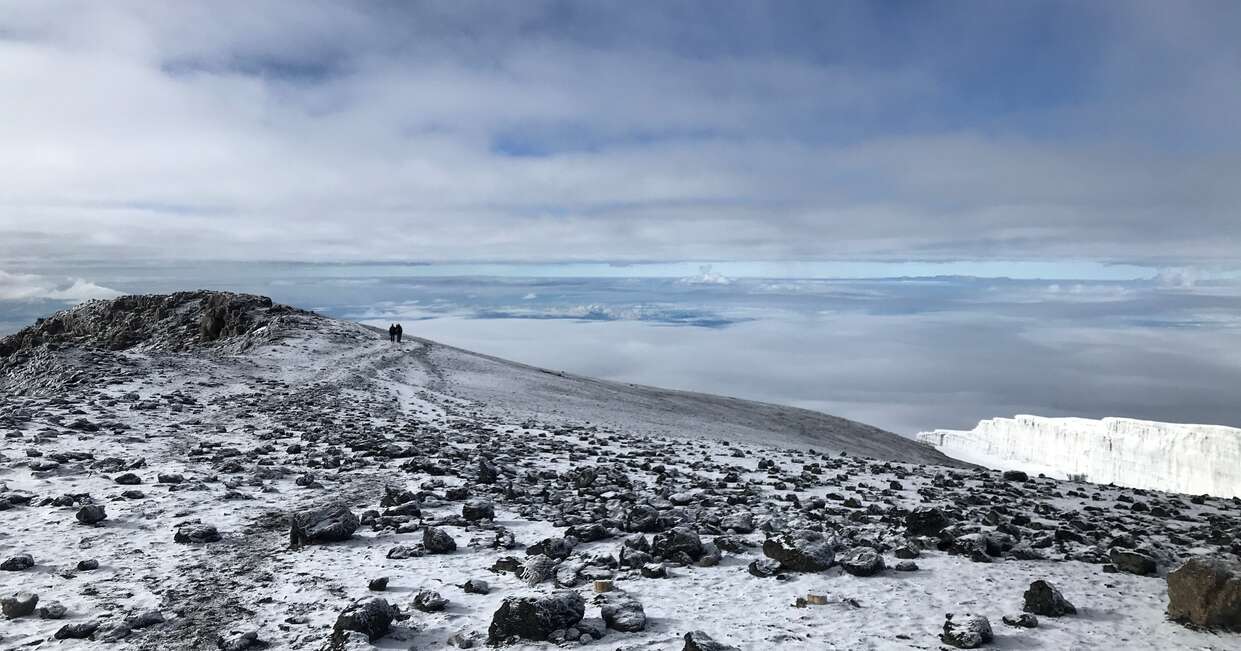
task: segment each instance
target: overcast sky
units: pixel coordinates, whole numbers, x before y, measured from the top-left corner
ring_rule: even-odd
[[[1217,269],[1236,266],[1241,237],[1241,2],[614,2],[263,2],[80,2],[0,0],[0,270],[21,275],[34,263],[185,258],[256,260],[562,261],[567,260],[1068,260]]]

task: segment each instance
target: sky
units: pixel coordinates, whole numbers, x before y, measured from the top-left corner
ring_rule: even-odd
[[[505,357],[604,378],[728,394],[820,409],[907,433],[1023,412],[1241,424],[1231,387],[1241,383],[1241,38],[1241,2],[1050,2],[548,1],[338,2],[325,0],[92,2],[0,0],[0,336],[60,308],[91,298],[202,287],[254,292],[336,316],[367,321],[408,320],[418,333]]]
[[[1237,265],[1240,202],[1241,6],[1233,2],[604,2],[319,2],[85,2],[0,0],[0,268],[15,274],[32,262],[131,259],[450,262],[908,260],[1086,261],[1214,269]]]

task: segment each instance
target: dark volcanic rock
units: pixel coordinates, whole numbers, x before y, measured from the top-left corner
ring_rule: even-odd
[[[1029,613],[1023,613],[1013,616],[1006,615],[1002,617],[1002,622],[1007,625],[1022,628],[1035,628],[1039,625],[1036,617]]]
[[[457,545],[454,539],[446,532],[440,528],[427,526],[424,530],[423,544],[427,552],[434,554],[449,553],[457,550]]]
[[[343,541],[349,539],[359,526],[359,519],[345,506],[330,506],[295,512],[290,517],[290,546],[299,547],[305,544],[314,544]]]
[[[1054,586],[1043,580],[1037,580],[1032,582],[1029,588],[1024,594],[1024,602],[1023,611],[1037,615],[1056,617],[1076,613],[1076,609]]]
[[[419,611],[428,612],[436,612],[441,611],[446,607],[448,600],[441,596],[438,592],[427,590],[422,590],[415,595],[413,602],[413,607]]]
[[[76,514],[76,519],[81,523],[87,525],[93,525],[103,521],[107,518],[106,512],[104,506],[95,504],[88,504],[80,508]]]
[[[547,596],[506,597],[494,614],[488,633],[488,644],[499,644],[513,637],[543,642],[554,631],[571,627],[581,620],[585,611],[585,603],[581,595],[572,591],[559,591]]]
[[[696,532],[684,527],[679,527],[657,534],[653,538],[651,544],[651,553],[658,558],[673,559],[679,555],[683,554],[691,560],[698,560],[704,553],[702,541]]]
[[[1202,556],[1189,559],[1170,573],[1167,578],[1169,603],[1167,610],[1168,616],[1175,621],[1186,622],[1205,627],[1230,629],[1241,632],[1241,562],[1220,557]]]
[[[208,543],[220,541],[221,537],[216,527],[212,525],[197,522],[183,524],[178,526],[174,534],[174,542],[183,544],[198,543]]]
[[[830,568],[835,562],[835,540],[817,532],[805,530],[767,539],[763,544],[763,551],[766,556],[779,562],[784,569],[803,572],[819,572]]]
[[[969,649],[978,648],[993,640],[993,633],[990,623],[986,617],[972,614],[961,614],[957,615],[947,615],[940,638],[945,643],[958,648]]]
[[[610,593],[601,608],[601,615],[607,627],[616,630],[624,632],[635,632],[645,630],[647,620],[643,606],[638,600],[620,593]]]
[[[737,647],[726,645],[715,640],[705,632],[697,630],[685,633],[683,638],[685,643],[681,651],[740,651]]]
[[[846,572],[854,576],[867,577],[878,573],[886,567],[883,558],[878,551],[871,547],[859,546],[849,550],[838,559],[839,563]]]
[[[908,514],[905,520],[906,528],[909,535],[914,536],[936,536],[951,523],[944,513],[939,508],[931,507],[919,507]]]
[[[13,596],[0,598],[0,613],[5,617],[10,619],[23,617],[34,613],[39,599],[38,595],[28,592],[19,592]]]
[[[1149,575],[1157,572],[1157,563],[1154,558],[1139,552],[1114,547],[1109,550],[1109,558],[1116,568],[1123,572],[1139,575]]]
[[[28,554],[20,554],[9,558],[0,563],[0,570],[7,571],[20,571],[28,569],[34,566],[34,562],[32,556]]]
[[[495,520],[495,512],[493,503],[487,500],[475,499],[466,502],[462,507],[462,516],[466,521]]]
[[[55,632],[54,638],[59,640],[68,639],[82,639],[90,637],[100,626],[100,622],[91,621],[68,624],[63,626]]]
[[[372,641],[379,639],[388,634],[392,621],[400,613],[383,598],[375,598],[358,602],[347,607],[338,617],[333,628],[333,641],[339,644],[344,641],[349,631],[355,631],[363,633]]]

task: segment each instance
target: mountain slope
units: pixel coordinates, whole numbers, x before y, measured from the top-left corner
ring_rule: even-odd
[[[392,345],[372,329],[275,306],[253,297],[198,292],[87,305],[5,340],[0,367],[0,595],[6,614],[0,648],[117,649],[339,649],[479,647],[486,642],[528,650],[595,643],[606,649],[711,649],[697,630],[744,649],[938,649],[946,615],[982,614],[994,621],[996,648],[1101,649],[1238,648],[1238,637],[1188,628],[1165,618],[1170,595],[1163,575],[1191,556],[1208,553],[1235,560],[1241,550],[1240,501],[1181,496],[923,464],[697,438],[717,411],[726,415],[730,437],[760,435],[782,408],[558,376],[426,342]],[[1000,627],[1000,617],[1021,611],[1024,591],[1037,579],[1057,586],[1079,611],[1034,629]],[[598,402],[617,424],[573,422]],[[699,430],[661,436],[653,430],[682,423]]]
[[[42,354],[43,365],[35,364],[34,382],[47,382],[49,358],[41,343],[90,349],[206,353],[210,359],[223,360],[232,352],[252,360],[279,360],[283,376],[313,378],[317,372],[354,373],[360,383],[391,392],[424,392],[472,402],[478,409],[515,418],[535,418],[568,424],[589,422],[637,434],[714,439],[731,442],[806,448],[887,460],[967,466],[927,446],[872,426],[808,410],[725,397],[599,380],[541,369],[412,337],[396,347],[378,330],[273,304],[265,297],[201,291],[159,296],[134,296],[87,303],[45,319],[39,324],[0,341],[0,381],[15,391],[30,390],[33,385],[21,383],[17,359],[24,353]],[[314,355],[284,356],[280,345],[293,343],[315,349]]]

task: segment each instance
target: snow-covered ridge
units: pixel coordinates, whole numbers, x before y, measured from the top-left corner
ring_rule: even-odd
[[[1168,423],[1122,418],[1087,419],[1083,418],[1049,418],[1030,415],[1019,415],[1015,417],[983,420],[971,431],[939,430],[917,434],[918,440],[958,459],[994,468],[1035,471],[1059,478],[1082,478],[1091,482],[1193,494],[1206,494],[1228,497],[1241,496],[1241,429],[1222,426]]]

